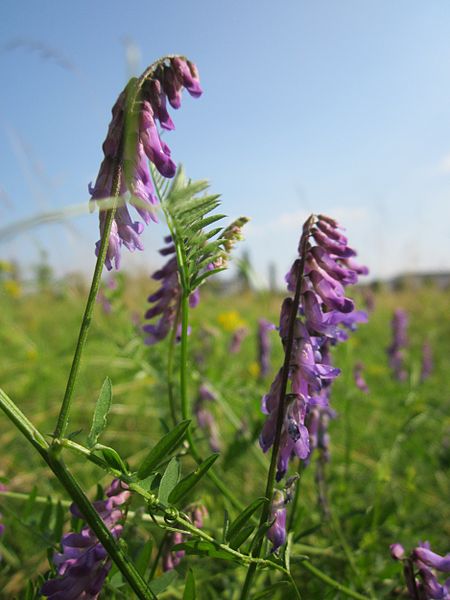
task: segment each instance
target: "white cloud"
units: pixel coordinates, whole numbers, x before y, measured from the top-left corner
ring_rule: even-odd
[[[290,212],[285,212],[278,215],[273,219],[265,223],[257,224],[250,222],[246,228],[246,237],[250,238],[259,237],[263,237],[269,234],[278,233],[287,233],[291,232],[300,233],[302,225],[308,217],[310,213],[303,209],[298,209]],[[338,207],[332,210],[332,216],[340,222],[347,224],[360,223],[369,220],[369,210],[365,207]]]
[[[450,154],[446,154],[439,162],[437,168],[438,173],[443,174],[450,174]]]

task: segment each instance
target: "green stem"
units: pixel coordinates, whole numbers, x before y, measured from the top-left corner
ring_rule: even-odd
[[[299,307],[300,297],[308,238],[307,232],[314,221],[314,217],[312,215],[305,225],[303,231],[301,246],[299,249],[300,258],[297,269],[296,276],[296,287],[289,320],[288,336],[285,347],[285,351],[284,362],[282,370],[279,401],[278,405],[277,414],[276,428],[266,486],[264,495],[268,500],[263,507],[260,520],[260,528],[268,521],[270,510],[270,506],[274,492],[275,478],[280,446],[283,422],[285,414],[286,394],[290,368],[291,355],[294,341],[294,331]],[[251,585],[256,569],[256,565],[252,563],[248,570],[240,598],[242,600],[246,600],[250,591]],[[253,551],[253,555],[259,558],[264,538],[262,536],[255,546]]]
[[[91,285],[82,321],[75,351],[67,384],[56,427],[54,433],[54,443],[59,441],[63,437],[68,424],[71,402],[75,385],[79,370],[82,354],[87,338],[92,319],[92,315],[94,308],[100,284],[103,267],[108,248],[110,233],[116,210],[116,201],[112,208],[106,212],[105,221],[98,254]],[[117,158],[114,166],[114,174],[111,195],[115,200],[120,196],[120,186],[122,174],[122,170],[120,158]],[[59,447],[59,443],[55,447]]]
[[[178,422],[174,392],[173,369],[175,346],[176,334],[178,326],[180,313],[180,306],[178,306],[175,321],[170,335],[167,368],[167,380],[169,403],[172,421],[174,426],[176,426]]]
[[[181,411],[183,420],[191,418],[191,410],[188,393],[188,381],[187,377],[188,369],[187,359],[188,341],[189,300],[189,295],[183,290],[181,301],[181,323],[182,327],[181,334],[180,378]],[[236,510],[240,511],[244,510],[245,506],[234,495],[229,488],[213,471],[209,470],[207,474],[208,477],[228,500]],[[195,461],[199,464],[202,462],[202,458],[197,448],[190,429],[187,430],[187,439],[191,453]]]
[[[336,581],[315,567],[308,561],[304,561],[300,564],[313,575],[320,580],[331,587],[343,593],[349,597],[353,598],[357,600],[368,600],[368,597],[360,594],[354,591],[340,583]]]

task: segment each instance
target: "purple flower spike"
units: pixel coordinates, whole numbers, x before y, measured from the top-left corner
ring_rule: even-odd
[[[391,323],[393,339],[391,345],[388,347],[387,352],[390,366],[396,379],[400,381],[405,381],[407,378],[407,372],[404,367],[404,349],[408,343],[407,333],[408,317],[406,312],[399,308],[395,310]]]
[[[329,444],[328,421],[336,415],[329,406],[330,386],[340,371],[331,364],[330,346],[349,338],[344,328],[354,331],[357,323],[368,321],[366,313],[355,309],[353,301],[345,295],[345,286],[357,282],[359,274],[366,273],[367,269],[356,264],[349,257],[354,256],[356,252],[347,246],[347,238],[342,234],[336,221],[323,215],[310,217],[305,223],[299,245],[299,255],[286,276],[288,291],[293,292],[298,291],[299,304],[297,315],[292,315],[294,300],[286,297],[281,307],[279,334],[286,353],[289,340],[293,340],[289,358],[288,387],[285,393],[282,387],[283,369],[279,370],[267,395],[263,397],[262,410],[268,417],[263,427],[259,440],[261,448],[265,453],[274,443],[276,436],[280,435],[280,446],[277,468],[277,481],[285,475],[290,460],[295,456],[307,462],[312,449],[318,448],[323,462],[329,459]],[[284,412],[282,420],[277,416],[282,405]],[[282,423],[281,431],[277,431],[278,420]],[[297,290],[298,277],[301,289]]]
[[[153,319],[159,315],[159,320],[155,323],[144,325],[142,329],[148,334],[145,340],[146,345],[152,345],[164,339],[175,325],[179,311],[179,306],[181,298],[181,286],[179,281],[177,260],[175,255],[176,251],[170,235],[164,239],[167,245],[159,251],[161,255],[170,257],[167,263],[153,274],[152,278],[157,281],[161,281],[161,287],[154,293],[148,297],[148,301],[153,305],[145,314],[145,319]],[[189,301],[191,307],[197,306],[199,299],[199,292],[197,288],[190,296]]]
[[[422,355],[421,378],[421,382],[428,378],[431,374],[433,370],[433,361],[432,348],[429,340],[426,339],[422,347]]]
[[[46,581],[41,588],[41,594],[52,600],[96,600],[101,590],[112,564],[107,553],[90,528],[86,524],[79,533],[69,533],[64,535],[61,542],[62,553],[55,553],[53,560],[57,570],[58,577]],[[124,516],[120,507],[128,501],[130,494],[125,484],[115,479],[106,492],[107,499],[94,502],[95,508],[106,525],[116,539],[120,537],[123,527],[119,522]],[[83,518],[77,506],[72,504],[71,511],[76,517]]]
[[[160,137],[156,121],[167,131],[175,128],[167,109],[166,103],[167,99],[174,108],[181,106],[181,92],[184,87],[194,97],[200,96],[202,92],[199,82],[198,72],[195,65],[181,56],[159,61],[153,70],[147,71],[146,80],[132,79],[119,96],[112,110],[112,118],[105,141],[102,146],[105,158],[102,163],[94,186],[88,185],[92,201],[109,198],[113,195],[113,178],[120,167],[120,187],[119,194],[121,202],[113,220],[105,264],[108,270],[114,267],[118,270],[120,263],[120,253],[122,244],[131,251],[144,249],[140,237],[143,230],[142,223],[132,222],[124,202],[129,196],[134,203],[137,211],[145,224],[157,220],[154,207],[157,201],[148,164],[149,160],[164,177],[171,178],[176,174],[176,163],[172,160],[170,149]],[[105,217],[105,210],[100,212],[100,232],[103,236]],[[98,252],[100,242],[96,247]]]
[[[208,440],[210,448],[212,452],[219,452],[221,448],[218,426],[211,411],[206,408],[207,402],[215,402],[217,398],[214,392],[204,383],[202,383],[199,389],[197,400],[194,405],[194,413],[197,420],[198,426],[208,434]]]
[[[239,352],[243,341],[248,335],[248,331],[247,327],[239,327],[234,331],[229,347],[229,353],[235,354]]]
[[[354,367],[354,373],[353,371],[355,383],[358,389],[359,389],[365,393],[369,393],[369,389],[365,380],[364,379],[362,372],[363,374],[364,367],[362,363],[361,362],[357,362]]]
[[[274,522],[267,533],[267,537],[273,544],[271,552],[276,552],[286,541],[286,504],[283,492],[275,490],[271,504],[270,515],[270,521],[274,520]]]
[[[265,319],[260,319],[258,323],[258,331],[257,335],[258,347],[258,359],[260,370],[260,376],[264,377],[270,372],[270,353],[271,349],[270,340],[270,331],[276,329],[275,325]]]

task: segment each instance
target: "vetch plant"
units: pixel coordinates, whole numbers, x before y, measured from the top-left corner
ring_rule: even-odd
[[[332,351],[366,316],[346,294],[346,288],[368,270],[352,261],[354,254],[335,219],[322,215],[311,215],[304,225],[297,258],[287,276],[289,296],[282,304],[278,331],[285,359],[261,405],[267,418],[258,439],[264,453],[270,453],[270,462],[246,435],[246,466],[268,469],[266,485],[257,499],[249,496],[241,470],[237,474],[243,482],[237,494],[228,483],[220,452],[225,436],[206,405],[214,400],[232,424],[241,428],[241,421],[229,408],[225,411],[222,393],[214,394],[191,366],[189,344],[202,330],[190,324],[190,310],[199,304],[199,289],[210,277],[224,270],[248,219],[242,216],[226,226],[219,225],[226,216],[216,212],[220,204],[219,195],[209,193],[208,182],[189,180],[181,166],[177,167],[157,128],[174,129],[166,104],[179,108],[183,87],[195,98],[201,94],[197,68],[185,57],[169,56],[156,61],[139,78],[131,80],[113,107],[113,116],[103,148],[104,158],[95,184],[91,188],[92,202],[99,206],[101,238],[96,248],[97,260],[68,380],[53,435],[44,435],[0,389],[0,407],[40,455],[72,501],[71,513],[82,521],[81,529],[61,535],[61,549],[52,555],[54,570],[41,587],[43,594],[52,599],[109,597],[113,579],[118,573],[129,589],[120,589],[117,597],[155,598],[175,582],[177,571],[188,567],[183,594],[185,600],[196,598],[195,576],[188,562],[194,557],[225,562],[234,590],[244,600],[252,593],[264,598],[264,582],[254,580],[256,572],[270,574],[278,585],[290,585],[290,597],[301,598],[301,578],[293,575],[290,558],[295,558],[305,572],[350,598],[363,599],[367,597],[335,580],[315,567],[308,555],[292,555],[294,544],[289,513],[294,516],[301,498],[300,484],[293,468],[294,456],[307,464],[315,447],[327,461],[329,452],[328,421],[334,414],[330,404],[330,387],[340,370],[333,365]],[[119,268],[121,247],[141,250],[142,222],[133,221],[128,208],[133,205],[145,224],[155,219],[154,208],[159,204],[168,228],[162,253],[168,262],[152,276],[161,286],[150,296],[144,329],[147,345],[167,350],[167,397],[160,391],[151,401],[170,415],[171,425],[164,421],[165,435],[143,447],[138,460],[121,455],[114,446],[103,443],[113,399],[112,381],[106,377],[93,411],[90,432],[84,437],[67,434],[75,386],[98,292],[103,266]],[[147,565],[132,557],[127,546],[126,512],[133,501],[145,506],[145,515],[139,507],[132,515],[156,533],[157,548],[148,555]],[[69,453],[101,475],[114,478],[103,499],[91,501],[64,459]],[[262,377],[269,371],[268,322],[261,320],[259,357]],[[237,352],[245,332],[242,326],[227,354]],[[192,498],[207,480],[210,505],[200,497]],[[191,381],[197,376],[198,402],[191,402]],[[213,454],[203,455],[205,433]],[[294,474],[281,483],[291,468]]]

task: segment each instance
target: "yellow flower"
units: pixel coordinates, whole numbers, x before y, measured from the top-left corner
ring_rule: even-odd
[[[219,323],[225,331],[232,332],[238,328],[246,325],[245,321],[243,320],[238,312],[234,310],[230,310],[219,314],[217,319]]]
[[[12,297],[13,298],[19,298],[21,294],[22,290],[21,284],[14,280],[6,280],[8,281],[4,281],[3,285],[6,293]]]
[[[30,347],[26,352],[26,356],[29,361],[35,361],[38,355],[37,349],[34,347]]]
[[[6,261],[2,260],[0,260],[0,272],[8,273],[12,272],[13,269],[12,264]]]
[[[259,364],[255,361],[254,361],[249,365],[248,369],[249,373],[251,376],[256,378],[257,377],[260,375],[260,368]]]

